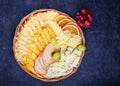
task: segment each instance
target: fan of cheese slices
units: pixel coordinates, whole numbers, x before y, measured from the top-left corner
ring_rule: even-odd
[[[42,54],[44,57],[44,52],[42,52],[46,49],[47,45],[49,50],[49,48],[55,48],[50,45],[52,39],[54,38],[61,33],[66,30],[70,31],[71,34],[80,35],[81,39],[84,45],[84,39],[82,31],[80,29],[74,20],[68,16],[68,15],[58,11],[51,9],[40,9],[42,10],[37,10],[31,13],[22,19],[17,28],[16,29],[16,30],[13,43],[13,47],[15,58],[21,67],[28,73],[34,77],[44,81],[56,81],[65,78],[65,77],[60,78],[58,79],[56,78],[52,79],[48,79],[44,77],[43,78],[42,72],[43,74],[45,69],[46,71],[49,64],[49,59],[44,58],[39,61],[41,61],[40,65],[43,65],[40,67],[36,67],[39,66],[39,63],[37,63],[37,59],[39,60],[38,56],[39,58]],[[84,51],[83,54],[80,56],[83,57]],[[45,66],[46,64],[47,66]],[[50,46],[52,47],[49,47]]]

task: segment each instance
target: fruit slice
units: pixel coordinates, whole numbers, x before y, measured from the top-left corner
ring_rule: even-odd
[[[71,22],[71,20],[66,18],[67,19],[63,19],[58,22],[58,25],[62,27],[69,22]]]
[[[69,30],[71,33],[79,35],[79,31],[77,27],[78,26],[72,25],[65,25],[63,28],[63,30]]]
[[[78,25],[74,22],[68,22],[67,25],[72,25],[76,26]]]
[[[65,19],[67,18],[63,15],[59,15],[55,17],[54,20],[54,21],[58,23],[60,20]]]

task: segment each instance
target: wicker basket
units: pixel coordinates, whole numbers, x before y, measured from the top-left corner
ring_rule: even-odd
[[[69,19],[76,23],[76,21],[66,14],[62,12],[58,11],[54,9],[38,9],[40,10],[36,10],[32,12],[23,18],[18,25],[16,29],[13,41],[13,51],[15,56],[15,46],[17,39],[16,41],[16,37],[17,37],[19,32],[21,31],[21,27],[29,17],[38,13],[46,12],[49,11],[53,11],[58,12],[58,13],[63,15],[67,17]],[[33,77],[42,81],[49,82],[53,82],[58,81],[64,79],[68,77],[77,71],[78,68],[82,60],[83,55],[84,57],[84,53],[83,51],[80,58],[82,58],[78,61],[80,62],[78,63],[76,68],[74,68],[72,72],[67,75],[55,78],[48,79],[48,78],[41,77],[37,75],[36,75],[33,73],[24,68],[22,64],[19,62],[17,62],[20,67],[26,72]],[[80,27],[77,25],[80,35],[82,39],[82,44],[85,45],[85,39],[82,31]],[[17,57],[13,56],[15,57],[15,60],[17,60]]]

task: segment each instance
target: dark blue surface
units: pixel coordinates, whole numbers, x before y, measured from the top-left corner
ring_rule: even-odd
[[[0,86],[120,86],[120,11],[120,1],[118,0],[0,0]],[[23,17],[32,11],[41,8],[54,8],[69,14],[70,16],[74,18],[75,17],[75,13],[81,9],[82,8],[86,8],[91,9],[93,13],[95,18],[94,19],[92,27],[88,29],[83,29],[84,34],[86,39],[86,43],[87,49],[81,65],[76,73],[68,78],[64,80],[58,82],[50,83],[46,83],[33,78],[26,73],[19,67],[14,58],[12,48],[12,43],[15,30],[15,29],[17,25],[21,19]]]

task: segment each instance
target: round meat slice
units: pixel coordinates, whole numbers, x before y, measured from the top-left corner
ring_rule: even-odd
[[[40,58],[42,59],[43,63],[46,67],[50,65],[46,63],[43,58],[45,57]]]
[[[36,59],[35,64],[35,66],[34,67],[36,72],[42,75],[46,74],[46,71],[42,68],[41,64],[40,64],[38,59]]]
[[[52,57],[53,52],[58,51],[58,47],[57,49],[54,45],[51,44],[48,44],[44,50],[43,55],[43,59],[45,64],[49,65],[54,62],[53,58]]]
[[[38,58],[39,62],[44,70],[47,70],[47,66],[44,64],[43,57],[43,52]]]

